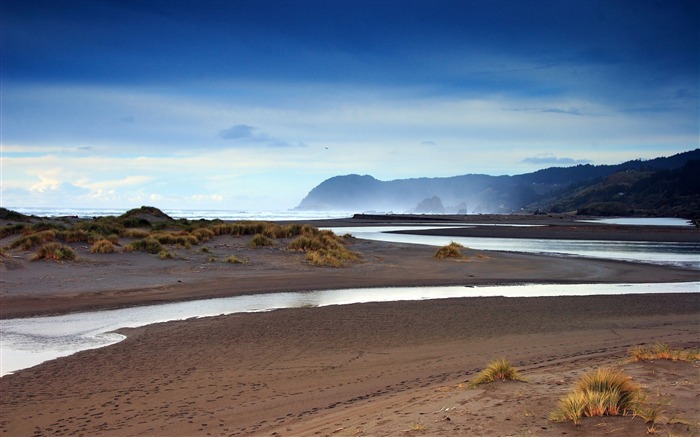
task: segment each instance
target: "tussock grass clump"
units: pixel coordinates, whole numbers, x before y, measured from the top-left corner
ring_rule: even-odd
[[[168,259],[172,259],[173,257],[173,256],[168,250],[164,248],[158,254],[160,259],[163,260]]]
[[[100,239],[102,240],[95,241],[91,246],[89,250],[90,253],[103,253],[101,254],[113,253],[115,250],[114,244],[109,240],[105,239]]]
[[[465,258],[461,251],[461,249],[465,247],[460,244],[455,242],[451,242],[450,244],[442,247],[438,249],[434,256],[434,257],[439,259],[452,258]]]
[[[9,247],[10,249],[19,248],[23,250],[29,250],[36,245],[54,241],[56,238],[56,231],[52,229],[44,230],[36,232],[30,233],[18,238],[11,243]]]
[[[200,242],[203,242],[211,240],[215,235],[214,231],[208,228],[198,228],[194,230],[190,233]]]
[[[125,252],[139,251],[153,254],[157,254],[163,250],[162,244],[158,241],[150,237],[148,237],[130,243],[124,247]]]
[[[55,242],[51,242],[43,245],[37,250],[32,258],[33,261],[43,259],[57,261],[68,261],[76,259],[76,253],[71,247]]]
[[[232,255],[225,259],[227,263],[238,264],[243,264],[244,262],[243,260],[239,258],[234,255]]]
[[[574,391],[560,400],[555,410],[550,416],[551,420],[562,422],[570,419],[577,426],[583,416],[590,417],[609,415],[609,416],[624,415],[631,413],[635,414],[640,409],[643,399],[641,388],[622,372],[616,369],[608,368],[601,368],[582,376],[576,384]]]
[[[147,237],[150,235],[150,231],[145,230],[141,229],[124,229],[120,234],[122,237],[127,238],[133,238],[142,239]]]
[[[334,249],[322,249],[308,252],[306,258],[312,265],[321,266],[341,267],[348,262],[356,261],[360,259],[358,254],[343,247]]]
[[[256,248],[260,247],[271,246],[275,244],[273,240],[267,236],[259,233],[253,236],[248,245],[251,248]]]
[[[562,422],[567,420],[571,420],[575,426],[578,426],[586,408],[587,404],[587,396],[581,392],[576,391],[568,394],[558,401],[557,409],[550,415],[551,419],[558,422]]]
[[[649,361],[659,359],[663,359],[675,361],[683,361],[690,362],[700,360],[700,350],[694,350],[674,349],[664,342],[658,342],[651,346],[637,346],[631,349],[629,353],[631,360],[636,362],[641,361]]]
[[[337,236],[331,231],[322,231],[304,224],[300,229],[301,235],[296,238],[288,245],[287,249],[294,251],[301,251],[306,253],[306,258],[312,265],[323,266],[341,267],[347,263],[359,260],[359,254],[346,248],[343,243],[343,238]]]
[[[506,358],[498,358],[487,365],[487,366],[474,380],[470,382],[469,386],[473,388],[479,385],[492,382],[499,380],[505,381],[508,379],[518,381],[527,381],[521,375],[516,368],[512,366]]]
[[[67,243],[78,242],[87,242],[91,240],[91,233],[86,230],[82,229],[70,229],[58,232],[58,238],[62,240]]]
[[[26,225],[24,224],[16,224],[4,226],[0,228],[0,239],[9,236],[19,234],[24,232]]]
[[[194,245],[200,244],[198,238],[185,231],[180,231],[176,232],[170,231],[168,232],[163,231],[159,232],[155,232],[150,234],[150,238],[157,240],[160,244],[180,245],[188,248]]]

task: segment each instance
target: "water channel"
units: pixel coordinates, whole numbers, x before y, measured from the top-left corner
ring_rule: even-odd
[[[415,287],[331,290],[291,293],[275,293],[164,304],[105,311],[77,313],[59,316],[0,320],[0,375],[6,374],[79,351],[101,347],[118,342],[125,337],[112,332],[121,328],[136,327],[161,322],[244,312],[256,312],[287,308],[296,308],[371,302],[489,296],[524,297],[567,295],[700,292],[700,282],[663,284],[595,284],[553,285],[533,284],[502,286],[464,287]],[[384,233],[393,228],[378,228],[338,228],[333,230],[340,234],[350,233],[360,238],[441,246],[453,241],[475,249],[557,254],[563,256],[585,256],[679,265],[700,270],[700,243],[659,243],[594,241],[435,237]]]

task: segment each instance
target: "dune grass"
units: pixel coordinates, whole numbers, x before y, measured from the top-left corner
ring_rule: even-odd
[[[465,257],[460,250],[465,247],[460,244],[455,242],[451,242],[450,244],[439,248],[433,257],[440,259],[453,258],[463,258]]]
[[[43,245],[37,249],[32,258],[33,261],[40,260],[67,261],[76,260],[76,253],[71,247],[55,242],[51,242]]]
[[[10,249],[20,248],[22,250],[29,250],[36,245],[54,241],[57,235],[56,231],[52,229],[46,229],[48,230],[33,231],[20,237],[13,241],[9,246]]]
[[[352,236],[338,237],[330,231],[322,231],[311,225],[294,224],[280,225],[275,223],[252,221],[226,222],[219,220],[201,220],[173,219],[155,207],[139,207],[117,217],[98,217],[87,220],[80,220],[68,225],[47,219],[36,223],[3,226],[0,230],[2,238],[22,234],[5,247],[5,251],[15,249],[30,250],[36,246],[50,242],[77,243],[83,242],[91,244],[87,250],[91,253],[111,253],[120,243],[120,239],[134,240],[124,245],[124,252],[138,251],[158,255],[162,258],[170,258],[172,254],[166,252],[170,246],[188,249],[222,235],[239,236],[251,236],[248,246],[253,249],[277,244],[276,239],[293,239],[286,249],[304,252],[310,265],[339,267],[360,260],[359,254],[348,249],[345,243]],[[205,247],[202,252],[211,254],[211,249]]]
[[[275,244],[273,240],[269,237],[263,234],[258,233],[253,236],[248,244],[249,248],[257,248],[262,247],[271,246]]]
[[[243,264],[244,262],[243,260],[239,258],[234,255],[232,255],[228,257],[227,256],[226,261],[227,263],[238,264]]]
[[[480,385],[493,382],[499,380],[503,381],[510,380],[526,382],[526,381],[515,367],[514,368],[506,358],[498,358],[488,364],[484,370],[475,378],[469,383],[469,387],[473,388]]]
[[[105,239],[102,239],[97,241],[92,244],[89,250],[90,253],[100,253],[102,254],[113,253],[115,250],[114,244],[109,240]]]
[[[344,238],[336,235],[332,232],[326,230],[322,231],[304,224],[301,229],[302,234],[293,240],[287,247],[288,250],[305,252],[307,261],[313,265],[320,266],[341,267],[351,262],[360,260],[359,254],[346,248],[344,244]]]
[[[164,249],[161,243],[155,239],[151,237],[146,238],[134,241],[128,244],[124,247],[124,251],[129,252],[137,251],[149,253],[156,254],[160,252]]]
[[[674,349],[664,342],[658,342],[651,346],[636,346],[629,351],[631,361],[635,362],[644,361],[650,361],[660,359],[690,362],[700,360],[700,350],[696,349]]]
[[[631,378],[619,370],[612,368],[601,368],[583,375],[576,384],[574,390],[559,401],[556,408],[550,415],[550,419],[559,422],[570,420],[578,427],[582,417],[611,416],[634,414],[639,414],[645,407],[645,399],[639,385],[633,382]]]

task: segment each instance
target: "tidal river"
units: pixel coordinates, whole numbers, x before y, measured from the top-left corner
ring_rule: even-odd
[[[118,342],[125,337],[112,332],[121,328],[136,327],[161,322],[244,312],[256,312],[287,308],[334,305],[370,302],[488,296],[525,297],[569,295],[700,292],[700,282],[663,284],[600,284],[550,285],[534,284],[503,286],[464,287],[432,287],[322,290],[307,292],[265,294],[173,303],[103,311],[77,313],[59,316],[0,320],[0,373],[3,375],[53,359],[83,350],[101,347]],[[391,228],[336,228],[336,234],[350,233],[361,238],[442,246],[453,240],[475,249],[557,254],[564,256],[581,256],[680,265],[700,270],[700,243],[661,243],[557,240],[528,240],[485,238],[458,238],[389,234],[382,232]]]

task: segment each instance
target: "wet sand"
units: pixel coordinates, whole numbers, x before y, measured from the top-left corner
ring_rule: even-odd
[[[584,420],[582,427],[550,422],[546,417],[579,375],[600,365],[620,365],[644,386],[652,398],[669,399],[662,427],[675,435],[700,434],[698,363],[665,362],[627,363],[624,359],[630,346],[664,341],[675,347],[700,347],[700,293],[694,294],[529,298],[474,298],[368,304],[285,310],[166,323],[125,331],[128,340],[106,348],[82,352],[0,378],[0,430],[3,435],[443,435],[648,435],[643,419],[626,417]],[[206,254],[193,250],[174,260],[159,260],[156,256],[140,254],[82,255],[74,263],[30,263],[20,257],[3,263],[0,313],[4,317],[271,291],[402,285],[468,285],[528,282],[574,283],[698,281],[698,271],[628,263],[466,250],[465,261],[433,259],[435,248],[354,240],[350,247],[360,253],[364,262],[340,269],[310,267],[300,255],[276,248],[245,249],[245,239],[228,237],[209,245],[213,256],[222,257],[233,252],[247,259],[244,265],[208,262]],[[490,360],[505,355],[526,374],[529,383],[497,383],[470,390],[463,384]],[[585,232],[603,234],[592,226]]]

